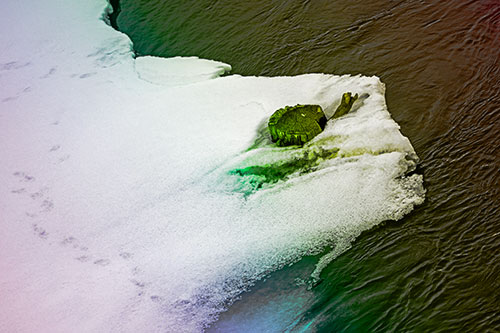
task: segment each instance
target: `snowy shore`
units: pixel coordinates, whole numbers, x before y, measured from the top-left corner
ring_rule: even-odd
[[[384,100],[384,85],[375,77],[312,74],[293,77],[244,77],[237,75],[218,77],[231,67],[223,63],[192,58],[182,59],[134,58],[130,38],[104,23],[109,7],[105,0],[74,2],[60,0],[34,1],[3,0],[0,42],[0,268],[0,331],[28,332],[77,332],[198,331],[213,321],[229,302],[262,276],[332,244],[339,246],[333,256],[344,250],[362,232],[383,221],[400,219],[424,199],[421,175],[404,176],[414,168],[417,158],[409,140],[400,134],[398,125],[391,119]],[[325,131],[302,149],[276,149],[267,140],[261,129],[273,111],[283,106],[312,103],[331,111],[345,91],[371,95],[349,115],[334,123],[329,123]],[[250,180],[230,173],[234,168],[275,165],[329,149],[338,153],[335,158],[321,158],[310,172],[298,172],[281,181],[249,192]]]

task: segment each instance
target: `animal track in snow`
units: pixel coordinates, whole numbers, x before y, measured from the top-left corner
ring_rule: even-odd
[[[60,149],[61,147],[61,146],[57,144],[58,145],[54,145],[50,148],[49,152],[54,152]]]
[[[40,77],[40,79],[44,79],[48,78],[54,74],[56,74],[54,73],[58,70],[56,69],[58,68],[54,67],[50,69],[48,73]]]
[[[30,62],[20,63],[22,62],[13,61],[11,62],[0,64],[0,71],[5,71],[16,70],[25,67],[30,66],[31,64]]]
[[[32,225],[33,230],[35,234],[36,235],[41,238],[43,239],[47,239],[49,234],[45,229],[41,227],[37,224],[36,223]]]
[[[99,259],[95,261],[94,260],[94,264],[102,266],[106,266],[110,264],[111,262],[110,260],[106,259]]]
[[[69,156],[71,155],[67,154],[63,156],[58,159],[58,162],[61,163],[69,159],[71,157]]]
[[[21,189],[12,190],[11,193],[17,194],[21,194],[26,192],[26,189],[24,188],[19,188]]]
[[[41,203],[42,212],[47,212],[51,211],[54,207],[53,201],[46,199]]]
[[[132,257],[132,254],[127,252],[122,252],[118,255],[121,257],[126,260]]]
[[[3,104],[4,103],[15,100],[19,97],[17,96],[12,96],[2,99]]]
[[[93,73],[88,73],[82,74],[78,77],[81,79],[87,78],[93,76],[97,74],[97,72],[91,72]]]
[[[146,283],[139,281],[135,279],[131,279],[130,281],[136,286],[140,288],[144,288],[146,285]]]
[[[75,259],[81,262],[88,262],[90,259],[90,257],[86,255],[81,255],[83,256],[80,256],[76,258]]]
[[[35,177],[29,175],[24,173],[25,172],[18,172],[20,171],[16,172],[13,175],[18,178],[20,182],[31,182],[35,181]]]

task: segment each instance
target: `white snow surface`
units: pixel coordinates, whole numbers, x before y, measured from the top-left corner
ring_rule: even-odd
[[[180,86],[216,78],[227,72],[231,72],[231,66],[225,63],[204,59],[200,59],[197,57],[179,57],[165,58],[150,56],[145,56],[135,59],[135,69],[140,78],[149,82],[161,85],[170,86]]]
[[[196,332],[204,329],[234,298],[268,273],[333,244],[338,247],[330,259],[348,247],[360,233],[387,219],[398,220],[425,198],[421,175],[404,176],[414,168],[417,158],[409,140],[402,135],[386,109],[383,85],[377,77],[312,74],[290,77],[245,77],[234,75],[218,78],[230,66],[195,58],[167,60],[150,58],[134,59],[130,38],[106,25],[102,17],[109,8],[104,0],[71,1],[2,0],[0,27],[0,257],[0,332]],[[266,140],[265,128],[268,117],[277,109],[286,105],[319,104],[330,113],[345,91],[371,95],[356,104],[352,113],[332,123],[304,148],[276,148]],[[231,170],[255,166],[274,166],[338,149],[337,158],[320,158],[308,172],[297,172],[276,183],[264,183],[261,188],[253,188],[251,177],[235,175]]]

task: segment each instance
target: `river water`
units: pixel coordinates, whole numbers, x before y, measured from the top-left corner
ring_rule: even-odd
[[[429,331],[467,331],[500,332],[500,2],[496,0],[475,1],[453,0],[405,1],[309,1],[255,1],[204,0],[189,2],[178,0],[121,0],[121,11],[117,21],[118,28],[130,36],[139,55],[178,56],[196,56],[230,63],[236,74],[278,76],[317,72],[323,73],[376,75],[385,83],[387,104],[393,118],[400,124],[402,133],[410,139],[421,160],[418,172],[423,173],[427,192],[426,202],[401,221],[385,223],[361,235],[349,250],[329,265],[322,273],[324,282],[311,290],[297,283],[297,276],[309,274],[315,258],[306,258],[296,265],[271,275],[267,281],[259,283],[229,309],[211,329],[215,331],[316,331],[320,332]]]

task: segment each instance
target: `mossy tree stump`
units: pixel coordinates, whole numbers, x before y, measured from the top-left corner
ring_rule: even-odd
[[[320,105],[297,105],[295,106],[287,106],[276,111],[272,115],[269,120],[268,125],[272,141],[277,143],[278,146],[303,145],[323,131],[326,125],[327,119]],[[353,96],[350,92],[343,94],[341,103],[331,118],[338,118],[348,113],[352,107],[353,103],[358,97],[358,95]]]
[[[288,106],[278,110],[270,117],[268,125],[271,135],[272,141],[277,143],[279,146],[300,145],[304,144],[323,131],[327,120],[322,108],[318,105],[297,105],[292,107]]]

